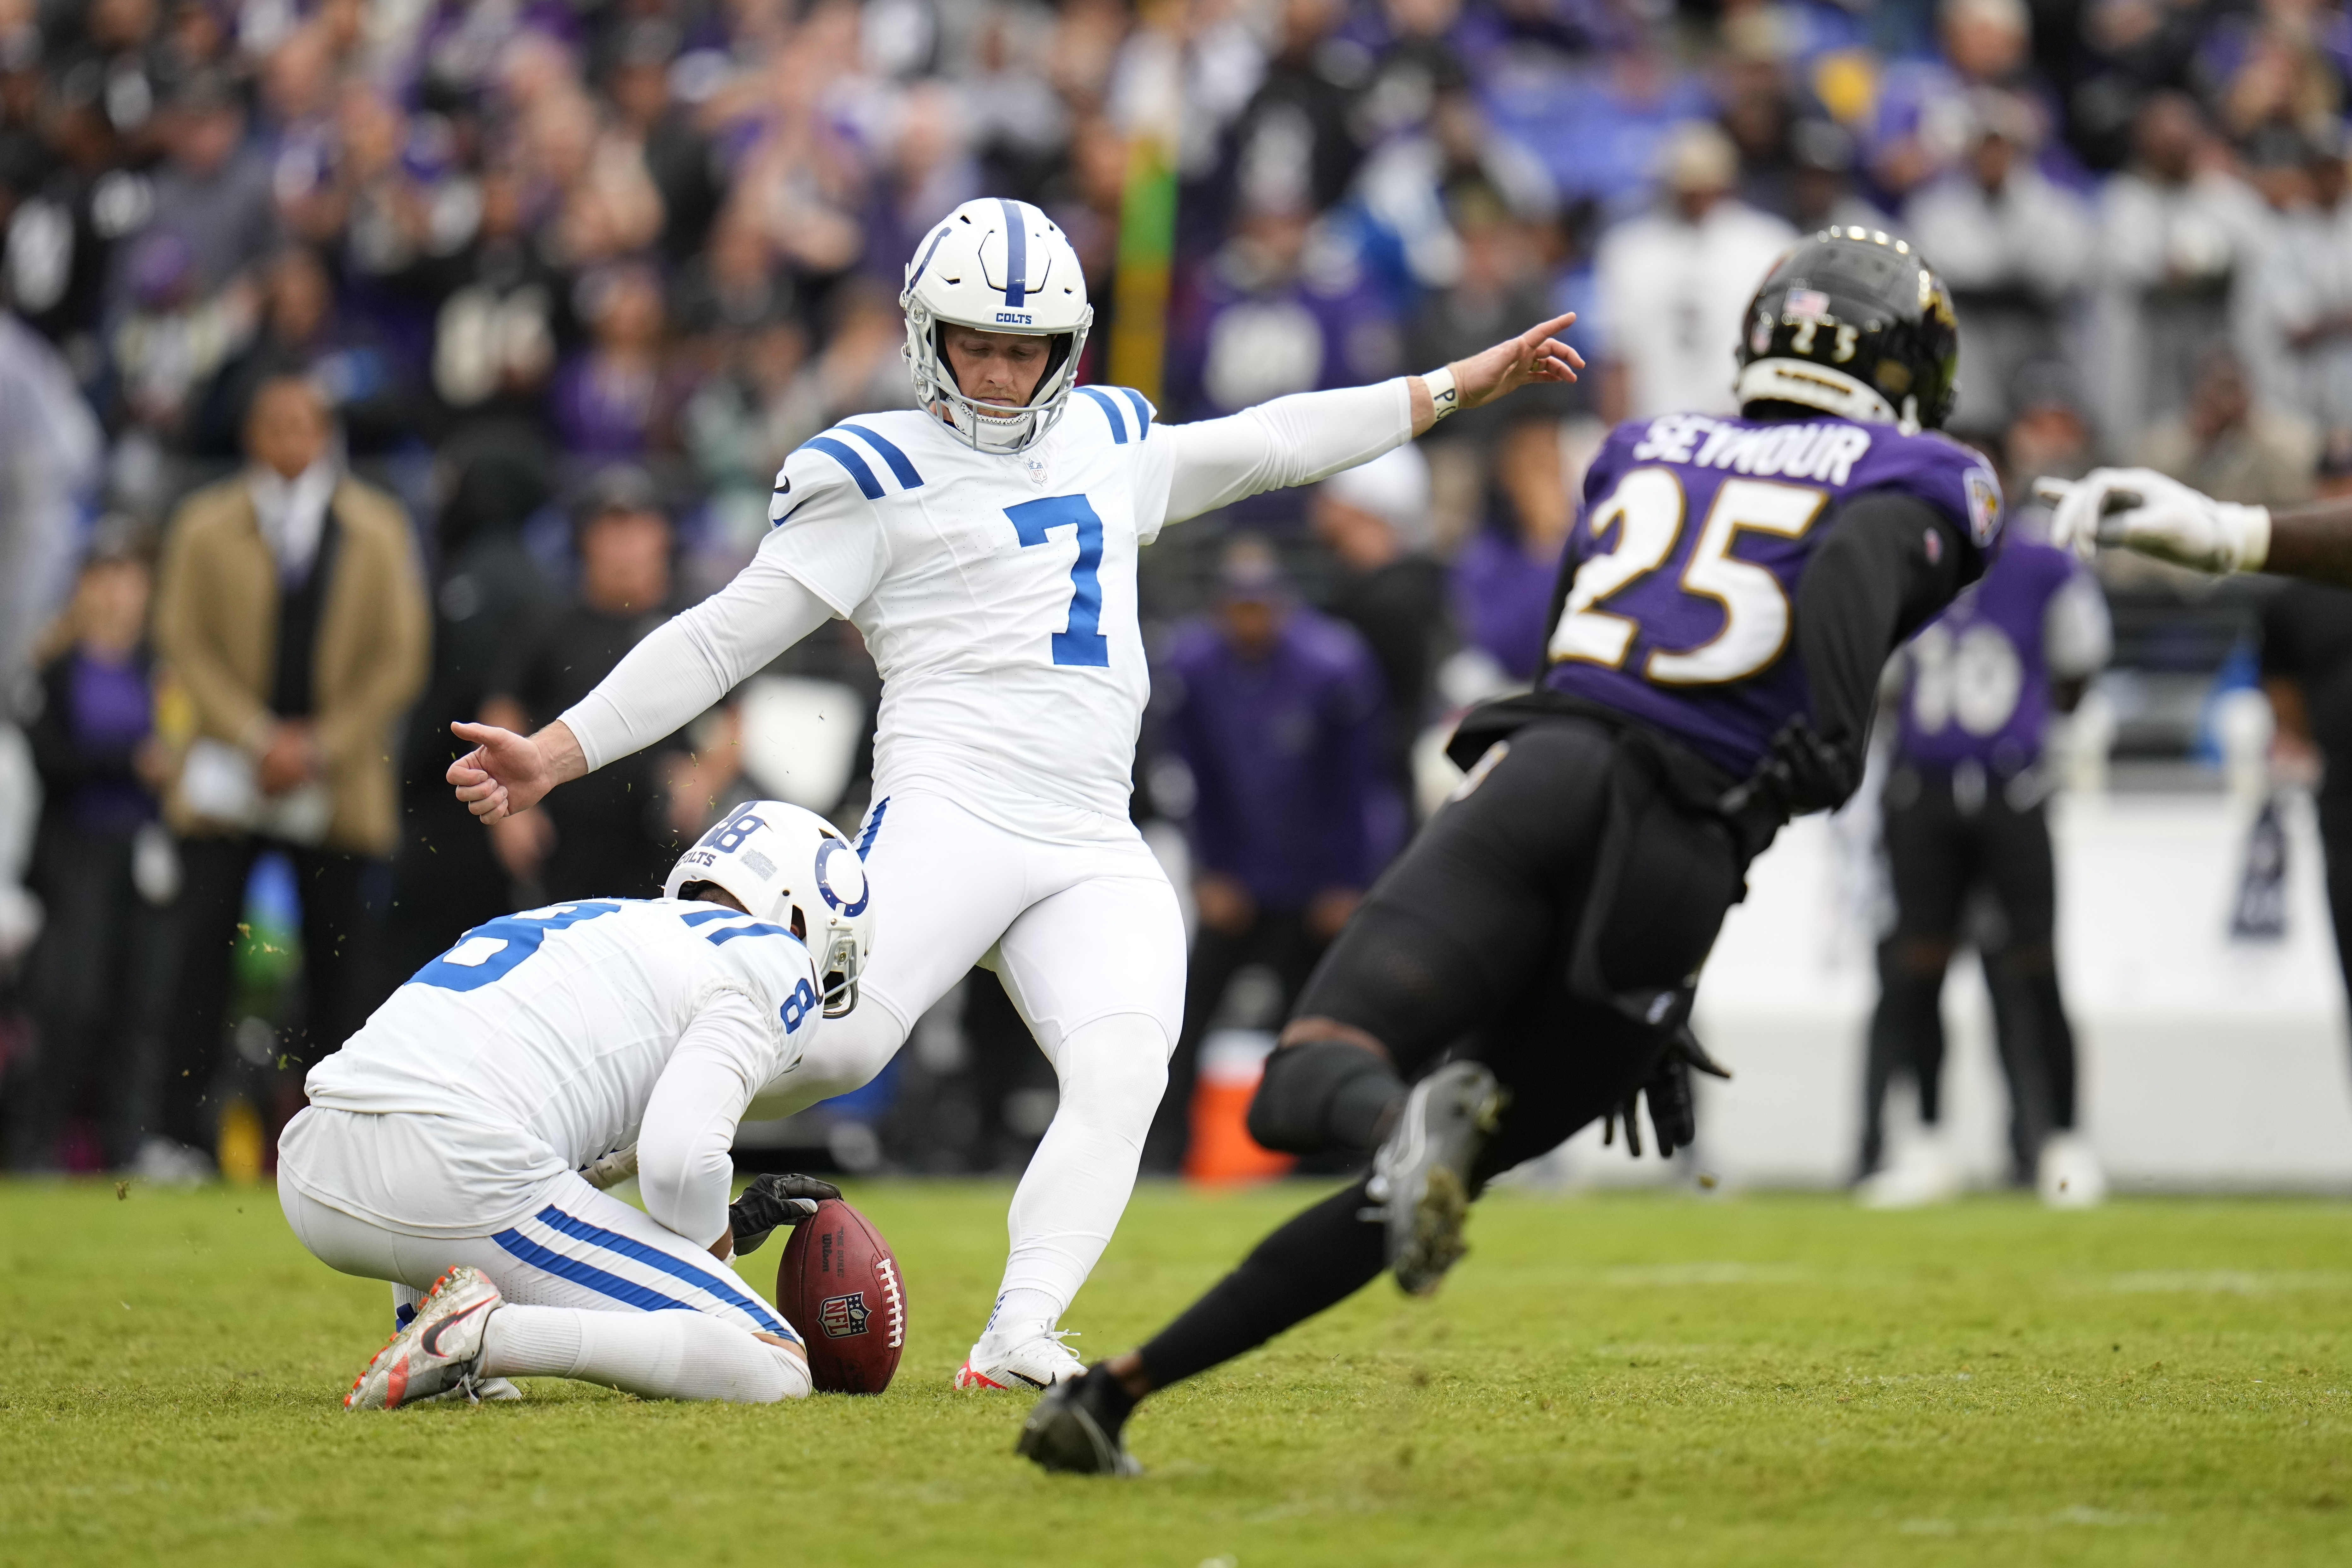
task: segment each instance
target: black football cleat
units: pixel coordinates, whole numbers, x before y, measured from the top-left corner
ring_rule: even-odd
[[[1112,1379],[1099,1363],[1083,1376],[1050,1389],[1031,1410],[1016,1443],[1016,1453],[1051,1472],[1129,1477],[1141,1474],[1141,1468],[1124,1448],[1120,1434],[1125,1413],[1115,1414],[1105,1396]]]
[[[1418,1296],[1433,1293],[1447,1270],[1467,1251],[1462,1234],[1469,1203],[1473,1165],[1496,1124],[1506,1096],[1491,1071],[1479,1063],[1464,1061],[1444,1065],[1414,1087],[1394,1130],[1376,1153],[1370,1194],[1384,1206],[1389,1267],[1405,1292]]]

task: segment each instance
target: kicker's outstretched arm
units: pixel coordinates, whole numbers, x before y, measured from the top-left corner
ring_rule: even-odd
[[[1167,522],[1186,520],[1264,491],[1318,481],[1372,459],[1428,431],[1438,420],[1457,410],[1482,405],[1533,382],[1572,383],[1585,362],[1557,336],[1577,319],[1570,312],[1431,374],[1401,377],[1369,386],[1293,395],[1218,419],[1154,428],[1150,440],[1166,454]]]
[[[756,557],[725,589],[648,635],[589,695],[557,720],[529,738],[485,724],[453,723],[452,731],[477,748],[452,764],[446,776],[474,814],[490,823],[529,809],[554,787],[672,734],[835,614],[835,610],[782,566]]]

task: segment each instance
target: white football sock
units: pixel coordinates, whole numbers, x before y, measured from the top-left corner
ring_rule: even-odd
[[[480,1370],[482,1376],[561,1376],[600,1384],[646,1397],[761,1403],[804,1396],[811,1387],[804,1370],[788,1352],[756,1338],[748,1331],[697,1312],[670,1310],[645,1313],[606,1312],[509,1304],[499,1308],[486,1326]]]
[[[1132,1193],[1144,1139],[1166,1088],[1168,1041],[1157,1021],[1143,1014],[1118,1014],[1084,1026],[1065,1038],[1055,1059],[1061,1088],[1057,1111],[1014,1194],[1007,1221],[1011,1248],[991,1332],[1004,1345],[1055,1324],[1099,1258]]]
[[[982,1338],[1001,1349],[1009,1349],[1055,1326],[1065,1302],[1050,1292],[1035,1289],[1006,1289],[998,1299]]]

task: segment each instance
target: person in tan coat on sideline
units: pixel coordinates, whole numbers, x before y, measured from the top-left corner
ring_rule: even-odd
[[[308,381],[282,376],[260,384],[245,424],[246,469],[186,499],[168,528],[157,595],[155,642],[194,707],[195,734],[165,805],[184,863],[183,973],[163,1089],[160,1131],[197,1152],[212,1149],[218,1107],[212,1102],[235,943],[253,860],[268,848],[283,851],[294,865],[301,904],[306,1016],[280,1049],[301,1061],[338,1047],[381,999],[375,963],[397,832],[394,729],[426,679],[430,620],[409,521],[397,500],[342,472],[327,405]]]

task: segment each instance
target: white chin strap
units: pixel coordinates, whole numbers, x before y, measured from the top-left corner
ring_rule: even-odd
[[[1040,411],[1033,407],[1014,410],[978,403],[963,396],[959,390],[941,384],[934,388],[938,403],[951,426],[979,450],[999,453],[1018,452],[1031,444],[1038,434]]]
[[[1765,358],[1743,366],[1735,384],[1735,399],[1743,406],[1754,401],[1779,401],[1812,407],[1855,421],[1892,424],[1911,434],[1919,430],[1915,399],[1907,397],[1900,413],[1879,392],[1848,374],[1808,361],[1782,358]]]

